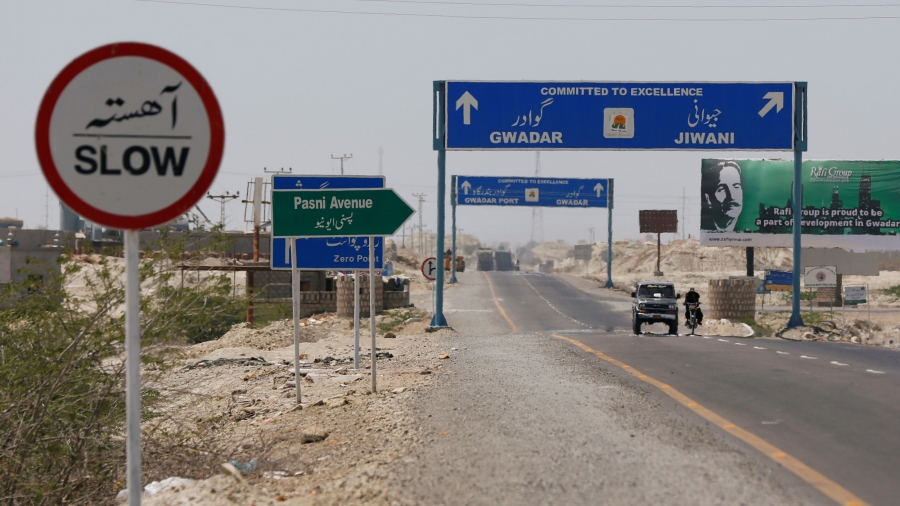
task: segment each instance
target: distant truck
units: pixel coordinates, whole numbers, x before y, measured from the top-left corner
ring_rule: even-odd
[[[682,296],[676,293],[674,284],[666,282],[637,282],[634,290],[631,294],[632,298],[632,323],[634,335],[641,335],[641,325],[660,322],[668,325],[669,334],[678,335],[678,313],[677,300]]]
[[[476,252],[477,264],[477,271],[494,271],[494,256],[492,250],[480,250]]]
[[[511,252],[507,251],[495,251],[494,254],[495,267],[497,271],[510,271],[514,270],[514,265],[512,260],[512,256]]]

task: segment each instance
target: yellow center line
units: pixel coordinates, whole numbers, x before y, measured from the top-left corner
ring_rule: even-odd
[[[668,385],[650,377],[623,363],[594,350],[577,340],[554,333],[554,337],[567,341],[611,364],[621,368],[630,374],[658,388],[677,401],[703,418],[748,444],[787,469],[812,486],[839,504],[846,506],[868,506],[865,502],[850,492],[799,460],[754,434],[736,425],[700,404]]]
[[[488,283],[492,297],[500,313],[506,320],[510,325],[512,329],[511,333],[515,333],[518,329],[514,322],[511,320],[500,303],[496,295],[493,284],[490,278],[486,272],[482,271],[482,273],[485,277]]]

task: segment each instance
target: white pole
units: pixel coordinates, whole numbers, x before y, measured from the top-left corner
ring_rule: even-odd
[[[139,506],[141,502],[142,485],[141,478],[141,419],[140,324],[139,235],[137,230],[126,230],[124,234],[125,274],[125,340],[126,362],[126,484],[128,491],[128,506]]]
[[[291,242],[292,258],[292,280],[293,312],[294,361],[296,392],[296,400],[297,404],[301,404],[301,383],[299,371],[299,365],[300,319],[301,305],[300,301],[301,293],[301,285],[300,272],[298,268],[297,238],[288,238]]]
[[[360,366],[360,358],[359,354],[360,348],[360,298],[359,271],[355,269],[354,274],[354,368],[358,370]]]
[[[868,317],[868,327],[870,332],[872,331],[871,318],[871,303],[869,295],[869,288],[867,283],[866,286],[866,300]]]
[[[371,389],[373,393],[377,392],[376,371],[376,309],[375,300],[376,296],[374,276],[375,276],[375,250],[374,246],[375,236],[369,236],[369,278],[370,310],[371,351]]]

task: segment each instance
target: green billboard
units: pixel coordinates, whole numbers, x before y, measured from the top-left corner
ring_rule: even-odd
[[[900,226],[900,161],[855,161],[812,160],[802,163],[801,229],[804,247],[839,247],[858,251],[900,249],[897,236]],[[741,160],[703,159],[701,167],[701,244],[713,246],[733,246],[788,247],[792,246],[793,216],[792,206],[793,162],[789,160]]]

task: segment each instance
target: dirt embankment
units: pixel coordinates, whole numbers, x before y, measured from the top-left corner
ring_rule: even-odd
[[[447,345],[446,331],[426,334],[427,316],[415,309],[390,310],[376,318],[379,329],[376,341],[378,391],[371,392],[369,320],[361,321],[361,369],[354,369],[352,322],[332,314],[303,319],[299,376],[303,404],[297,405],[291,321],[278,321],[258,330],[239,323],[220,339],[184,348],[184,360],[162,377],[160,383],[144,387],[162,399],[152,420],[144,422],[144,431],[180,431],[187,436],[183,449],[200,448],[194,468],[157,472],[155,489],[165,489],[145,498],[147,505],[198,504],[391,504],[398,499],[383,483],[389,476],[384,466],[404,457],[421,439],[408,414],[407,403],[413,390],[425,388],[442,372],[445,360],[453,360],[454,349]],[[188,481],[169,479],[173,474]]]

